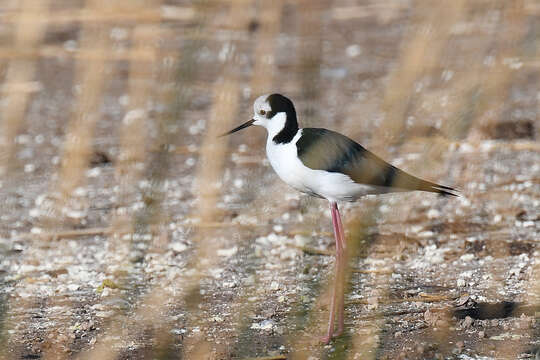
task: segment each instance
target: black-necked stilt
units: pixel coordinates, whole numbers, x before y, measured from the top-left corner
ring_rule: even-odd
[[[299,128],[295,109],[291,100],[280,94],[259,96],[254,103],[254,118],[221,136],[228,135],[252,125],[264,126],[268,133],[266,148],[267,156],[273,168],[280,178],[295,189],[313,196],[326,199],[330,202],[331,213],[336,244],[336,278],[330,308],[330,315],[327,333],[323,340],[326,344],[331,338],[342,333],[344,326],[344,289],[343,280],[345,265],[345,253],[346,245],[343,227],[337,204],[338,201],[354,201],[365,195],[418,190],[456,196],[453,188],[426,181],[413,176],[387,163],[354,141],[339,133],[321,128]],[[334,333],[334,324],[336,309],[338,316],[338,330]]]

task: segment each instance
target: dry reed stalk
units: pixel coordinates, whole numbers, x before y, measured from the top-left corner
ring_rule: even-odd
[[[151,84],[155,81],[153,73],[156,64],[152,62],[141,65],[141,59],[132,56],[130,64],[128,84],[129,105],[120,130],[120,152],[117,163],[116,172],[116,178],[120,186],[118,200],[119,206],[127,206],[130,197],[137,190],[136,185],[142,174],[146,158],[145,154],[147,141],[145,128],[147,115],[146,105],[151,97]],[[151,58],[157,60],[161,58],[158,53],[157,47],[160,31],[159,24],[144,24],[136,25],[132,31],[132,46],[130,54],[149,53]],[[141,305],[145,308],[143,312],[138,308],[138,313],[144,315],[142,326],[148,327],[154,324],[165,324],[166,320],[160,312],[163,306],[163,300],[167,297],[161,289],[154,289]],[[127,226],[133,232],[134,218],[115,214],[112,221],[109,241],[113,242],[115,249],[129,252],[129,241],[119,236]],[[114,345],[110,338],[105,340],[100,339],[93,350],[79,355],[83,359],[114,359],[118,355]],[[160,0],[133,2],[131,9],[134,13],[149,11],[160,6]],[[127,320],[117,318],[107,324],[106,333],[111,334],[120,334],[122,330],[121,323]],[[153,226],[149,222],[145,225]],[[152,218],[146,220],[153,222]]]
[[[76,75],[75,83],[80,85],[80,90],[77,95],[74,107],[74,115],[69,123],[63,148],[63,153],[59,176],[58,190],[61,196],[56,205],[57,210],[64,206],[64,202],[70,198],[74,189],[82,184],[84,180],[84,174],[87,167],[92,150],[92,144],[95,125],[99,117],[99,109],[102,98],[106,63],[103,58],[99,57],[94,59],[85,59],[77,62],[75,71]],[[86,51],[94,51],[100,55],[111,51],[108,26],[97,26],[93,24],[83,24],[81,36],[81,50]],[[87,0],[86,7],[96,11],[104,10],[110,7],[110,2],[103,0]]]
[[[328,283],[316,299],[309,313],[306,327],[303,330],[303,334],[296,334],[287,340],[291,342],[289,346],[290,350],[288,359],[293,360],[306,360],[311,357],[317,359],[323,358],[324,350],[320,339],[324,336],[328,319],[328,312],[320,309],[326,308],[330,311],[330,298],[332,295],[332,278]],[[329,268],[330,271],[334,270]]]
[[[59,177],[56,190],[60,193],[60,197],[56,198],[55,209],[60,214],[62,209],[70,199],[73,191],[85,181],[84,175],[89,163],[89,159],[92,152],[92,147],[94,128],[99,116],[99,106],[101,102],[105,77],[105,60],[97,58],[78,61],[75,68],[76,78],[75,83],[80,85],[80,90],[77,94],[73,109],[74,114],[69,123],[63,147],[62,162],[59,171]],[[83,24],[80,37],[81,49],[104,53],[110,50],[108,26],[97,27],[93,24]],[[68,339],[53,343],[43,353],[43,359],[56,358],[60,355],[67,358],[68,354],[60,349],[69,348]],[[103,0],[87,0],[84,6],[95,11],[105,11],[110,6],[110,2]],[[45,226],[49,231],[54,230],[62,225],[62,215],[48,220]]]
[[[450,34],[450,29],[464,14],[467,4],[463,1],[458,1],[441,7],[430,6],[426,2],[425,6],[418,4],[417,11],[426,13],[420,25],[415,26],[415,36],[404,45],[404,50],[400,60],[400,64],[391,75],[384,100],[383,106],[387,112],[383,125],[377,128],[373,135],[375,152],[384,158],[388,156],[387,147],[388,143],[401,144],[407,140],[405,129],[405,119],[413,101],[411,95],[415,81],[425,72],[435,69],[443,53]],[[378,335],[367,338],[361,334],[367,333],[377,333],[383,319],[374,319],[374,323],[367,323],[367,329],[358,332],[353,338],[353,349],[350,353],[350,358],[359,355],[361,359],[376,358],[376,348],[382,346],[378,340]],[[439,158],[448,144],[431,142],[424,152],[433,155],[429,158]],[[449,331],[449,321],[445,321],[443,330],[437,332],[437,342],[441,343]],[[378,295],[385,303],[388,298],[389,287],[387,286]],[[385,279],[378,279],[376,283],[390,285],[390,279],[387,275]],[[424,161],[421,166],[430,168]]]
[[[290,346],[291,350],[290,359],[307,359],[312,356],[316,358],[323,358],[326,350],[321,346],[315,347],[312,345],[320,344],[320,340],[326,328],[328,312],[319,310],[323,304],[329,306],[333,282],[332,276],[330,276],[328,285],[324,287],[323,291],[317,298],[315,303],[312,308],[308,325],[304,331],[304,335],[297,336]],[[347,230],[347,256],[346,263],[349,264],[353,259],[358,260],[362,258],[371,244],[366,241],[366,230],[373,218],[372,214],[376,207],[367,209],[361,218],[367,221],[364,222],[348,223],[344,225]],[[353,347],[355,338],[354,335],[349,341],[347,336],[344,337],[346,344],[334,343],[336,353],[331,355],[344,358],[348,357],[347,348],[349,348],[348,342],[352,341]],[[362,326],[362,335],[365,335],[368,329],[370,334],[375,333],[378,328],[376,322],[379,321],[380,316],[372,316],[365,319],[368,322]],[[346,290],[352,275],[351,267],[347,266],[345,270],[344,282]],[[375,343],[371,342],[364,343],[370,346],[364,349],[366,354],[370,353],[373,349]],[[382,274],[374,274],[378,276],[390,275],[381,271]],[[351,331],[350,327],[346,326],[345,332]],[[329,267],[328,272],[333,271],[333,267]],[[355,327],[355,333],[359,328]],[[360,357],[363,359],[370,357]],[[347,311],[345,317],[347,320]]]
[[[465,142],[473,145],[478,144],[485,135],[481,133],[482,129],[500,118],[504,117],[504,108],[503,104],[507,101],[512,80],[512,72],[507,65],[503,64],[503,59],[519,56],[518,46],[526,35],[526,25],[522,15],[515,9],[522,9],[521,2],[515,2],[488,4],[495,8],[499,8],[504,12],[499,21],[499,27],[507,27],[509,31],[503,31],[499,38],[482,42],[476,50],[467,70],[457,73],[449,93],[452,100],[445,109],[450,115],[441,130],[448,138],[461,139],[466,139]],[[477,181],[479,173],[473,172],[462,172],[459,179],[459,184],[465,184],[471,181]],[[433,158],[440,157],[448,148],[443,142],[439,141],[430,152]],[[493,66],[486,66],[486,59],[491,56],[494,48],[499,48]],[[502,142],[497,142],[493,149],[505,146]],[[514,148],[513,144],[508,144],[509,148]]]
[[[95,49],[83,49],[75,51],[65,49],[64,47],[53,45],[44,45],[37,48],[16,49],[4,47],[0,47],[0,59],[5,59],[21,61],[21,60],[32,59],[37,57],[42,58],[71,59],[80,60],[93,60],[112,61],[133,60],[151,62],[156,60],[153,56],[152,52],[141,51],[137,52],[131,51],[126,53],[122,52],[116,52],[104,51],[96,52]],[[29,92],[36,91],[31,82],[24,87],[14,88],[18,91],[24,91]]]
[[[463,0],[437,7],[426,2],[420,3],[415,11],[421,14],[419,18],[419,24],[412,24],[410,32],[416,35],[411,39],[405,37],[400,63],[390,75],[390,83],[387,88],[382,106],[387,111],[383,126],[379,126],[373,134],[373,150],[384,158],[389,157],[387,143],[403,145],[422,142],[426,143],[421,150],[424,156],[422,161],[408,162],[405,170],[430,180],[437,181],[432,175],[425,174],[427,169],[438,168],[437,161],[446,163],[448,169],[443,173],[448,173],[453,163],[444,157],[452,143],[446,138],[455,139],[460,131],[460,123],[452,118],[447,120],[444,124],[444,137],[428,137],[420,138],[409,135],[405,125],[408,113],[417,114],[423,111],[422,104],[427,103],[439,102],[441,94],[423,91],[415,94],[414,89],[415,82],[427,73],[437,71],[444,59],[447,48],[451,45],[452,27],[464,17],[467,12],[468,5]],[[464,99],[446,106],[445,112],[453,115],[462,109]],[[470,83],[475,74],[469,74],[464,81],[454,82],[459,87]],[[448,179],[441,182],[459,187],[460,179]],[[460,98],[465,94],[470,98],[470,92],[464,92],[460,90],[456,91]]]
[[[307,335],[298,337],[291,346],[291,359],[306,359],[312,356],[322,357],[323,350],[320,346],[315,353],[310,345],[318,342],[317,336],[323,335],[326,325],[326,319],[327,313],[318,311],[321,305],[330,295],[332,284],[331,280],[325,290],[317,299],[312,311],[310,322],[306,332]],[[303,85],[304,95],[309,99],[314,99],[319,95],[316,89],[318,81],[318,67],[321,61],[320,44],[316,46],[317,41],[312,39],[313,45],[304,47],[303,64],[307,69],[303,74]],[[366,223],[354,228],[348,236],[347,263],[361,253],[365,251],[369,244],[365,242],[366,229],[370,226]],[[322,29],[321,24],[316,22],[317,16],[316,4],[302,4],[302,8],[309,8],[304,12],[310,14],[304,24],[306,32],[305,37],[313,36],[312,29]],[[375,349],[378,345],[376,337],[372,336],[369,341],[363,343],[361,351],[365,354],[359,358],[366,359],[375,356]],[[371,317],[363,328],[364,334],[368,329],[370,333],[377,333],[379,328],[378,323],[378,317]],[[336,352],[333,356],[342,357],[347,357],[347,345],[337,345]],[[350,267],[346,267],[344,278],[345,287],[348,288],[351,271]],[[375,208],[367,211],[367,215],[370,219]],[[315,33],[314,38],[321,39],[321,33]],[[357,345],[354,341],[361,338],[353,336],[353,346]],[[345,229],[351,228],[351,223],[347,221]],[[381,272],[382,275],[390,275],[386,272]]]
[[[384,23],[388,22],[394,18],[398,12],[403,10],[408,5],[407,3],[393,2],[374,2],[369,4],[344,6],[336,5],[332,11],[332,18],[338,21],[345,21],[365,19],[367,18],[371,19],[375,17]]]
[[[85,352],[81,352],[76,358],[80,360],[113,360],[118,358],[120,348],[116,342],[117,338],[122,336],[123,331],[123,327],[129,324],[128,319],[123,316],[117,316],[114,321],[110,322],[107,327],[102,333],[95,346],[92,350]],[[152,290],[141,302],[133,315],[137,320],[137,326],[143,329],[157,329],[167,323],[167,318],[163,311],[165,300],[170,296],[160,287],[156,285]],[[161,336],[167,336],[167,334],[158,334],[156,336],[157,340]]]
[[[465,137],[470,141],[478,141],[486,136],[481,133],[482,128],[494,123],[506,116],[503,104],[507,103],[514,78],[514,73],[504,61],[521,55],[524,40],[527,36],[527,23],[524,2],[520,1],[499,3],[492,6],[499,8],[502,14],[499,21],[500,35],[493,40],[495,44],[486,43],[485,48],[480,52],[483,56],[476,63],[471,66],[470,71],[465,73],[456,81],[462,88],[459,93],[461,101],[455,102],[463,107],[455,112],[458,116],[458,126],[452,125],[455,134]],[[525,350],[525,339],[523,339],[520,346],[507,346],[503,344],[496,344],[495,353],[504,358],[517,358],[519,354]],[[460,178],[460,183],[466,183],[470,181],[477,181],[483,177],[476,172],[464,172]],[[486,56],[496,47],[497,52],[492,65],[488,67],[484,64]],[[515,144],[507,144],[511,149],[518,150]],[[496,148],[505,147],[498,141]],[[475,196],[489,196],[489,192]],[[506,184],[502,183],[495,187],[499,188]],[[445,342],[441,337],[440,341]]]
[[[11,61],[8,66],[6,75],[2,87],[2,91],[6,96],[6,106],[2,114],[2,122],[0,126],[0,176],[8,175],[14,167],[13,157],[15,150],[15,138],[20,130],[32,91],[25,91],[33,88],[37,62],[36,57],[19,61]],[[46,19],[49,9],[49,0],[40,1],[22,0],[16,14],[20,16],[14,24],[13,48],[17,51],[28,48],[33,49],[39,47],[47,26],[47,22],[28,22],[21,16],[27,13],[32,14],[38,14]],[[18,300],[18,307],[23,310],[31,307],[33,303],[27,299]],[[0,352],[0,358],[9,359],[8,351]],[[1,339],[2,345],[9,343],[9,334]],[[13,299],[9,299],[6,307],[11,309]],[[10,317],[8,311],[4,324],[8,322]]]
[[[456,116],[458,120],[450,119],[442,129],[451,138],[469,137],[469,141],[476,136],[477,129],[472,125],[488,111],[493,112],[494,99],[500,98],[495,103],[501,104],[506,101],[508,91],[510,87],[511,75],[508,69],[500,62],[495,69],[487,71],[483,63],[485,54],[489,53],[492,46],[485,42],[486,46],[477,52],[482,55],[472,63],[468,71],[461,73],[454,83],[456,99],[446,111]],[[521,29],[516,32],[508,31],[501,41],[503,43],[502,58],[514,56],[516,52],[514,46],[521,43],[521,39],[524,35],[524,24],[517,24],[522,18],[516,8],[521,8],[516,4],[508,3],[505,9],[505,15],[501,20],[512,24],[507,27],[514,29]],[[434,341],[439,344],[442,352],[452,350],[446,340],[451,322],[448,318],[441,321],[443,325],[438,332],[434,333]],[[440,157],[447,148],[447,144],[439,141],[426,148],[433,157]],[[497,349],[496,354],[507,353],[508,358],[515,358],[519,354],[508,347]],[[469,179],[463,176],[459,178],[459,183],[466,183]],[[478,180],[478,173],[468,174]],[[478,93],[482,94],[479,100],[475,98]]]
[[[301,108],[297,108],[297,112],[303,114],[303,125],[308,126],[313,123],[313,115],[317,113],[313,108],[315,102],[319,99],[320,67],[322,60],[322,31],[325,21],[324,14],[330,7],[329,2],[304,0],[297,2],[296,7],[299,17],[299,38],[303,39],[298,50],[298,69],[300,73],[300,77],[296,79],[300,88],[302,100],[307,100],[307,105]],[[334,282],[334,264],[327,269],[329,274],[328,281],[317,297],[308,316],[303,335],[296,335],[290,339],[290,359],[306,359],[310,357],[320,358],[323,353],[323,346],[318,346],[314,349],[312,345],[320,343],[320,339],[325,334],[328,315],[330,308],[330,299]],[[325,304],[328,311],[320,311]]]
[[[305,105],[298,104],[297,113],[302,114],[302,125],[307,128],[318,122],[318,114],[317,107],[320,96],[320,74],[322,58],[322,37],[323,21],[329,20],[323,17],[323,12],[330,7],[330,3],[322,0],[302,0],[297,3],[300,19],[298,36],[302,41],[298,50],[298,59],[297,70],[300,74],[299,82],[300,92],[300,98],[305,101]]]
[[[218,81],[214,88],[214,105],[212,108],[209,120],[208,129],[202,144],[200,154],[200,165],[197,171],[197,189],[199,201],[198,208],[195,212],[202,222],[214,221],[217,210],[215,206],[217,202],[218,197],[221,193],[220,186],[216,185],[220,181],[224,164],[224,154],[226,153],[227,143],[225,140],[216,141],[216,138],[230,128],[237,113],[239,97],[239,92],[238,81],[227,76],[225,79]],[[240,3],[246,0],[235,0],[234,3]]]
[[[190,6],[158,6],[154,8],[150,8],[142,9],[137,6],[118,6],[114,3],[108,4],[107,8],[99,9],[91,9],[87,8],[79,9],[69,9],[67,10],[59,9],[45,17],[38,13],[26,12],[21,15],[7,13],[2,16],[2,22],[9,23],[28,22],[40,24],[47,23],[55,25],[62,25],[74,23],[112,23],[116,24],[124,22],[149,23],[154,23],[162,21],[190,21],[194,19],[195,15],[195,9]],[[38,1],[33,2],[38,4]]]
[[[373,240],[368,235],[368,229],[375,224],[375,219],[378,215],[378,203],[373,203],[359,215],[353,217],[362,221],[350,221],[347,225],[350,229],[350,234],[348,244],[348,250],[350,258],[360,260],[365,257],[394,257],[397,253],[398,249],[394,246],[387,250],[385,244],[381,242],[372,244]],[[379,312],[376,308],[372,310],[375,314],[366,318],[364,322],[357,324],[354,328],[350,341],[352,348],[344,357],[351,359],[355,358],[368,359],[375,359],[377,352],[377,347],[381,346],[379,339],[381,335],[380,330],[384,321],[384,315]],[[391,281],[391,274],[384,269],[377,269],[369,274],[374,284],[382,284],[382,286],[374,288],[371,295],[367,295],[366,298],[378,299],[373,303],[373,305],[385,302],[388,298],[389,288]],[[347,278],[351,278],[354,272],[349,266]],[[378,251],[378,248],[382,248],[386,251]]]
[[[1,92],[5,95],[6,106],[2,114],[2,122],[0,128],[0,176],[5,175],[14,164],[13,157],[15,149],[15,139],[21,127],[32,91],[36,68],[36,57],[22,60],[13,60],[9,63]],[[13,51],[20,51],[37,49],[44,35],[47,23],[49,0],[21,0],[14,28]],[[30,14],[41,17],[44,21],[35,22],[27,20],[23,15]]]
[[[501,32],[501,53],[494,71],[496,75],[492,77],[486,77],[485,82],[486,100],[484,104],[487,112],[488,103],[493,102],[502,103],[509,98],[511,86],[514,79],[513,74],[503,60],[518,56],[523,53],[524,41],[527,37],[528,21],[526,14],[526,1],[522,0],[519,0],[505,4],[501,20],[503,24],[509,30]],[[532,265],[533,269],[530,277],[524,287],[525,291],[525,303],[533,304],[538,302],[540,295],[540,263],[534,262]],[[495,353],[502,358],[515,359],[519,358],[521,354],[529,350],[528,345],[529,341],[526,337],[522,337],[518,342],[518,346],[507,346],[504,342],[495,346]],[[531,326],[530,329],[531,337],[538,337],[538,331]],[[537,59],[539,53],[537,49],[536,55]],[[533,320],[538,322],[538,316]],[[502,113],[497,114],[502,117]]]
[[[257,14],[257,18],[260,23],[260,30],[258,30],[258,35],[256,39],[256,47],[253,56],[255,63],[253,70],[253,75],[251,81],[251,87],[252,93],[256,96],[265,93],[269,93],[273,83],[275,67],[275,55],[277,44],[277,39],[280,29],[281,16],[283,5],[283,0],[278,0],[269,2],[267,1],[260,3],[260,8]]]
[[[476,56],[473,60],[468,70],[457,74],[452,91],[456,100],[452,102],[448,110],[453,116],[442,129],[446,133],[455,138],[466,138],[468,142],[477,142],[486,136],[481,133],[482,129],[504,117],[504,104],[508,98],[514,74],[504,60],[519,55],[519,50],[527,31],[522,10],[521,1],[495,4],[493,8],[500,8],[503,13],[499,21],[499,26],[507,28],[499,38],[483,42],[481,47],[475,52]],[[493,57],[493,64],[486,66],[486,60]],[[495,57],[491,56],[494,47],[498,49]],[[468,182],[469,178],[463,178],[461,182]],[[470,174],[475,176],[479,174]]]
[[[257,33],[256,46],[253,55],[255,62],[253,73],[250,84],[252,97],[257,97],[263,94],[273,93],[273,83],[276,57],[275,52],[277,45],[277,37],[279,33],[281,20],[280,18],[284,2],[280,0],[274,1],[264,1],[259,3],[260,8],[257,12],[257,20],[260,24],[260,28]],[[253,134],[243,134],[243,138],[246,144],[251,148],[259,146],[263,142],[264,132],[257,132]]]
[[[213,103],[207,124],[205,136],[202,141],[198,168],[196,172],[198,201],[194,214],[203,222],[213,222],[218,213],[216,205],[221,193],[221,187],[216,185],[221,182],[228,143],[225,139],[216,140],[218,136],[231,128],[238,112],[238,108],[240,91],[237,73],[234,68],[237,63],[237,51],[233,45],[223,70],[223,79],[217,80],[213,90]],[[190,294],[196,292],[194,301],[198,302],[199,280],[205,275],[205,269],[211,268],[218,258],[216,254],[218,248],[214,242],[215,233],[199,229],[194,239],[196,244],[196,253],[190,266],[195,270],[187,286],[186,293]],[[247,25],[248,11],[253,5],[253,0],[231,0],[229,9],[228,26],[234,29],[245,29]],[[184,356],[191,359],[203,359],[208,357],[208,351],[211,347],[206,339],[193,337],[186,339],[184,349]],[[196,304],[189,300],[187,312],[194,316],[197,308]],[[189,321],[188,326],[193,325]]]
[[[373,144],[372,148],[381,157],[388,158],[388,144],[396,144],[405,140],[401,137],[405,134],[404,127],[407,113],[413,99],[410,94],[414,94],[414,83],[424,72],[432,70],[438,62],[444,45],[450,33],[450,27],[459,19],[466,1],[460,0],[446,3],[442,6],[435,6],[428,0],[424,0],[416,4],[416,10],[422,18],[421,23],[413,27],[409,34],[405,35],[403,48],[398,64],[395,69],[390,75],[390,80],[384,98],[382,106],[386,113],[384,121],[372,134]]]
[[[279,17],[281,13],[283,5],[283,1],[279,0],[278,1],[264,2],[259,5],[262,8],[257,13],[255,20],[260,26],[260,30],[256,33],[255,44],[256,44],[253,56],[255,63],[251,80],[251,88],[253,97],[261,95],[263,93],[269,93],[273,82],[275,53],[277,45],[276,41],[280,28],[280,24]],[[239,338],[242,337],[242,329],[248,328],[247,323],[251,318],[246,315],[253,312],[256,305],[255,301],[250,303],[247,299],[253,295],[251,289],[245,287],[234,299],[233,309],[236,309],[236,314],[233,318],[232,322],[236,329],[236,333]],[[243,134],[245,141],[251,146],[259,146],[262,140],[262,136],[247,134]],[[260,210],[261,194],[257,194],[257,197],[252,207]],[[241,227],[246,225],[232,224],[238,227]],[[256,225],[249,225],[249,227],[258,226],[262,226],[258,224]],[[262,194],[264,198],[269,197]]]
[[[120,149],[115,170],[115,177],[119,184],[118,205],[122,207],[128,206],[128,201],[136,190],[136,185],[140,179],[145,166],[147,143],[147,105],[152,98],[151,89],[153,82],[153,75],[156,65],[155,61],[148,63],[143,63],[134,56],[130,62],[128,85],[129,104],[120,128]],[[159,38],[159,24],[152,25],[143,24],[135,26],[132,32],[132,40],[133,44],[130,53],[148,53],[152,59],[157,60],[157,46]],[[116,212],[111,223],[113,228],[124,227],[126,223],[132,229],[133,221],[127,216],[121,216]],[[144,4],[149,7],[160,7],[161,1],[155,0]],[[114,236],[109,239],[114,242],[118,237]],[[139,11],[148,10],[143,7],[139,7]]]
[[[483,71],[479,81],[482,91],[479,108],[476,112],[486,120],[485,113],[489,111],[493,111],[493,104],[501,104],[508,100],[512,82],[514,81],[513,71],[511,71],[508,65],[503,62],[507,59],[518,56],[522,53],[522,45],[524,40],[527,35],[527,24],[524,12],[524,4],[523,0],[517,0],[512,2],[504,3],[501,9],[502,13],[500,24],[502,27],[507,28],[507,31],[502,31],[500,37],[496,39],[496,44],[499,49],[495,63],[491,71]],[[502,107],[495,107],[496,114],[491,113],[488,118],[503,118]]]
[[[198,183],[201,189],[199,206],[194,213],[205,222],[212,222],[219,190],[214,187],[215,182],[220,180],[226,143],[216,145],[216,136],[228,128],[236,112],[238,100],[238,85],[236,79],[229,72],[224,80],[218,82],[214,88],[214,105],[211,111],[210,120],[207,126],[207,132],[201,150],[200,166],[197,173]],[[160,323],[161,334],[155,338],[158,343],[167,337],[166,323],[162,317],[164,304],[163,300],[167,295],[158,288],[152,290],[149,295],[140,302],[134,316],[138,317],[144,314],[144,319],[140,326],[152,326]],[[183,293],[190,297],[198,290],[199,279],[204,275],[204,269],[210,266],[218,257],[210,253],[215,251],[212,245],[205,246],[206,239],[203,235],[198,234],[199,246],[196,257],[193,261],[194,275],[186,277],[183,288]],[[207,357],[210,348],[209,344],[192,339],[191,343],[187,340],[184,345],[184,349],[194,348],[196,353],[188,352],[190,358]],[[111,343],[106,342],[98,343],[98,345],[92,352],[85,354],[84,358],[114,358],[114,351],[109,351]],[[230,20],[232,24],[242,24],[245,19],[242,15],[246,8],[246,1],[233,1],[230,11],[231,15]],[[121,328],[113,324],[110,333],[117,334],[121,332]],[[194,311],[196,307],[188,305],[187,312]],[[236,58],[231,56],[229,64]]]
[[[80,91],[75,102],[74,115],[69,124],[64,144],[62,160],[57,188],[61,196],[56,200],[55,209],[58,211],[63,208],[72,194],[73,190],[84,182],[83,174],[87,168],[92,148],[94,126],[98,119],[99,115],[98,111],[102,93],[105,75],[105,61],[101,59],[88,59],[77,62],[75,71],[77,79],[76,83],[80,84]],[[87,50],[91,49],[95,51],[104,53],[109,50],[109,40],[108,27],[97,28],[84,23],[81,34],[81,48]],[[70,348],[67,340],[53,343],[43,352],[43,359],[63,357],[67,358],[68,354],[62,351],[62,348]],[[102,0],[88,0],[84,6],[97,11],[107,8],[108,1]],[[47,221],[46,227],[53,230],[60,226],[62,222],[61,217]]]

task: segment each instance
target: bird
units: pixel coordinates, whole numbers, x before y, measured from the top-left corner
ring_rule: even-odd
[[[416,191],[432,192],[444,196],[458,196],[458,191],[451,187],[424,180],[409,174],[386,162],[347,136],[334,131],[322,128],[300,128],[293,102],[285,96],[278,93],[260,95],[254,102],[252,119],[219,136],[229,135],[251,126],[262,126],[267,130],[266,155],[273,169],[282,180],[296,190],[318,198],[325,199],[329,202],[336,246],[335,278],[330,307],[327,331],[321,340],[326,344],[344,332],[344,277],[347,247],[344,230],[338,206],[338,202],[354,202],[367,195],[375,195],[393,192]],[[338,324],[335,328],[336,314]]]

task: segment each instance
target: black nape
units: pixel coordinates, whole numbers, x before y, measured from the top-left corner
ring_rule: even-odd
[[[285,112],[287,117],[285,125],[283,129],[273,138],[273,142],[277,144],[281,144],[288,143],[293,139],[299,129],[297,119],[296,112],[293,104],[291,100],[284,96],[276,93],[268,96],[266,100],[270,105],[271,111],[267,113],[267,118],[271,119],[274,115],[281,112]]]

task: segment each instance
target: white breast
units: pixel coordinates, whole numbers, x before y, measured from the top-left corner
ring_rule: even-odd
[[[367,185],[357,184],[348,176],[340,173],[311,169],[305,166],[297,156],[297,152],[296,143],[301,135],[302,131],[301,128],[290,143],[282,144],[275,144],[272,140],[272,136],[268,136],[266,147],[267,156],[274,170],[282,180],[297,190],[312,195],[325,198],[331,201],[353,201],[364,195],[377,193],[381,193],[380,189]]]

